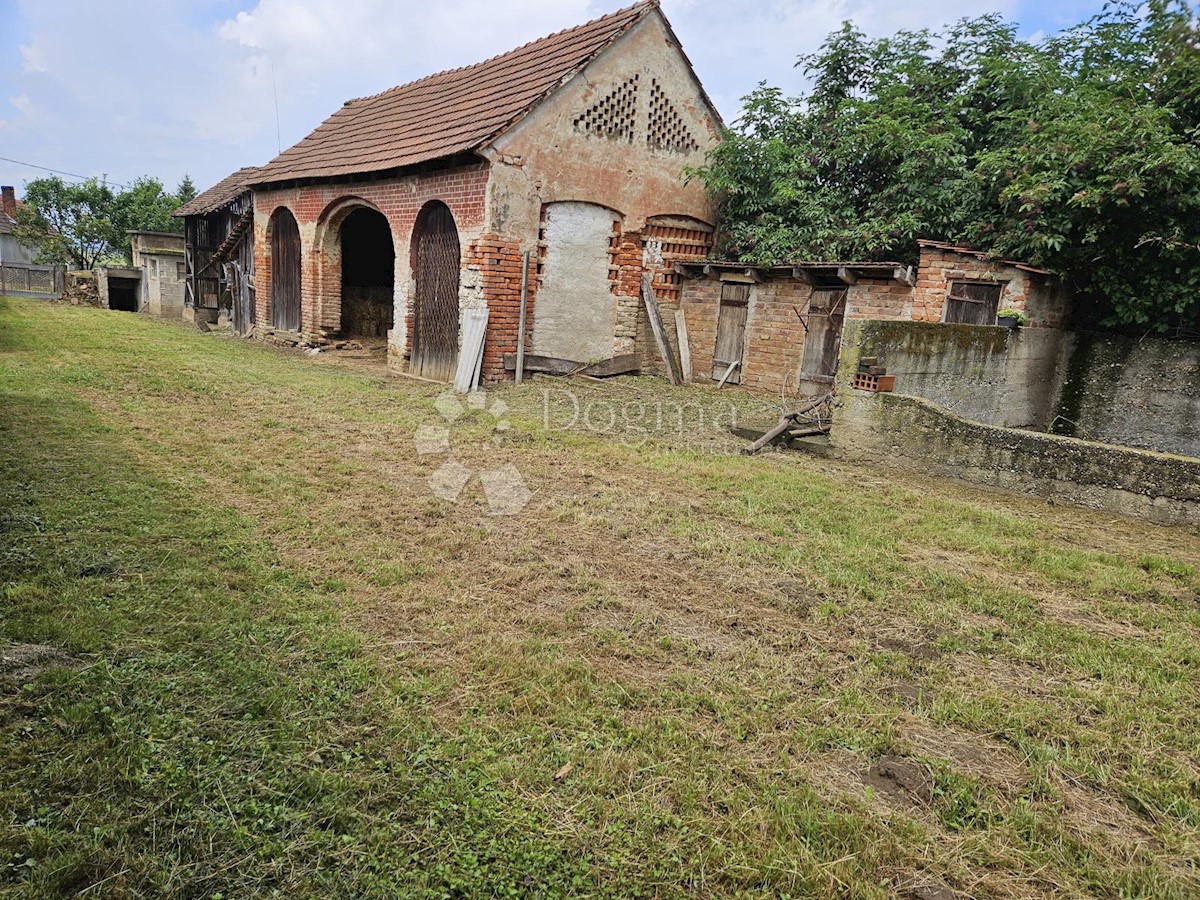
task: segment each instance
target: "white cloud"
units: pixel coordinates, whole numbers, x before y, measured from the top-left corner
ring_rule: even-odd
[[[10,105],[27,117],[33,116],[33,106],[28,96],[24,94],[10,98]]]
[[[19,49],[22,59],[24,71],[31,73],[42,73],[48,71],[48,67],[43,50],[36,44],[22,45]]]

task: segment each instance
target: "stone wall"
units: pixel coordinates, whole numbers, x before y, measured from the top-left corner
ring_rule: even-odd
[[[1200,525],[1200,460],[979,423],[955,415],[922,398],[896,393],[877,394],[854,390],[848,384],[863,352],[860,328],[851,325],[845,333],[834,428],[830,438],[831,453],[840,458],[928,474],[950,476],[989,487],[1022,492],[1049,499],[1058,499],[1168,525]]]

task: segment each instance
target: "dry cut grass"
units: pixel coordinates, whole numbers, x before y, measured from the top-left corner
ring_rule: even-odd
[[[447,455],[417,452],[418,428],[442,424],[436,387],[391,376],[365,361],[305,357],[130,317],[6,301],[0,309],[6,382],[7,497],[24,493],[5,582],[8,640],[57,645],[92,664],[36,681],[35,702],[8,702],[0,753],[15,754],[20,785],[0,793],[13,891],[54,890],[54,866],[136,897],[165,884],[192,896],[267,894],[430,894],[1017,897],[1189,897],[1200,893],[1200,728],[1197,723],[1198,535],[793,453],[742,459],[726,428],[774,421],[775,404],[735,392],[672,389],[652,380],[543,382],[489,392],[483,409],[465,406],[450,430],[455,458],[475,473],[515,465],[534,494],[519,516],[492,516],[478,478],[453,503],[433,496],[428,483]],[[90,802],[73,741],[38,731],[45,706],[78,704],[100,667],[110,699],[154,710],[170,733],[130,720],[115,731],[132,744],[161,741],[173,766],[190,759],[172,740],[233,729],[234,759],[257,773],[249,784],[212,752],[166,793],[171,818],[120,801]],[[51,534],[69,535],[77,555],[116,546],[138,564],[64,582],[62,551],[44,548]],[[270,697],[233,709],[217,685],[245,690],[250,675],[271,686]],[[196,603],[217,653],[194,654],[184,641]],[[96,608],[141,580],[111,625]],[[81,724],[89,752],[120,754]],[[140,665],[160,658],[168,692]],[[71,823],[41,814],[39,807],[75,809]],[[310,783],[333,781],[335,794],[314,799]],[[56,753],[62,778],[37,772]],[[20,742],[28,726],[41,735],[32,750]]]

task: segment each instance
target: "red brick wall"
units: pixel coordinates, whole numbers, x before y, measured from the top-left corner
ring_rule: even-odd
[[[912,315],[914,289],[905,282],[893,279],[861,279],[851,287],[847,298],[846,319],[909,319]]]
[[[952,281],[999,281],[1005,283],[999,305],[1000,309],[1008,307],[1024,310],[1030,317],[1029,325],[1033,327],[1064,327],[1068,305],[1065,296],[1059,291],[1051,278],[997,262],[981,259],[971,253],[962,253],[931,247],[922,247],[916,288],[913,294],[913,320],[941,322],[944,317],[946,297]]]
[[[793,389],[797,387],[796,379],[805,343],[806,331],[799,314],[805,313],[812,290],[806,283],[790,278],[771,280],[752,286],[746,337],[746,351],[741,376],[741,384],[749,388],[777,392],[783,388],[785,383]]]
[[[519,242],[491,234],[484,234],[471,243],[464,258],[464,268],[477,271],[481,291],[489,310],[487,334],[485,340],[482,373],[485,380],[494,381],[509,377],[503,366],[503,354],[515,353],[518,343],[522,254]],[[535,286],[537,275],[537,255],[531,254],[528,276],[527,327],[526,349],[529,350],[529,337],[534,319]]]
[[[716,339],[719,303],[721,292],[721,283],[715,279],[705,278],[688,278],[681,283],[681,307],[684,312],[691,353],[692,377],[698,380],[706,379],[711,376]]]
[[[753,390],[777,394],[785,388],[790,392],[798,388],[797,378],[804,351],[807,332],[801,317],[806,314],[813,287],[794,278],[776,278],[755,284],[751,287],[741,384]],[[694,379],[701,380],[711,378],[722,283],[712,278],[689,278],[682,282],[682,304],[687,324]],[[913,289],[902,282],[889,279],[862,279],[847,288],[846,318],[907,318]]]
[[[300,227],[302,252],[302,291],[301,332],[314,343],[324,341],[340,327],[340,257],[335,261],[318,244],[326,230],[327,210],[341,209],[347,198],[360,198],[384,214],[391,227],[399,272],[406,277],[398,278],[397,296],[407,297],[411,276],[409,260],[413,226],[422,207],[431,200],[441,200],[451,209],[464,249],[483,227],[489,169],[483,163],[434,173],[359,183],[343,183],[260,191],[255,193],[255,282],[258,323],[270,326],[270,249],[266,231],[272,212],[281,205],[290,208]]]

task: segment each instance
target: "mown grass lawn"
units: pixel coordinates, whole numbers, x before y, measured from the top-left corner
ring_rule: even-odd
[[[672,415],[708,422],[727,396],[633,380],[569,385],[584,414],[567,430],[563,382],[498,390],[453,423],[454,455],[472,471],[516,465],[534,495],[519,516],[492,516],[477,480],[453,503],[432,495],[428,481],[447,457],[414,446],[419,427],[440,424],[436,386],[123,314],[0,298],[0,645],[56,646],[76,661],[35,675],[0,670],[0,895],[16,897],[344,897],[639,896],[1192,897],[1200,895],[1200,543],[1197,534],[791,454],[744,459],[718,430],[674,428]],[[618,434],[599,434],[614,409]]]

